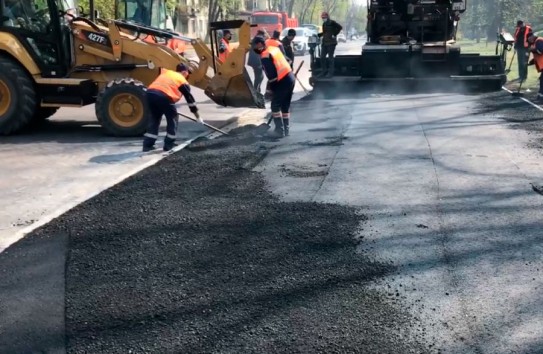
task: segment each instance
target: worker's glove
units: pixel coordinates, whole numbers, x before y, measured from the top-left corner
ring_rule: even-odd
[[[534,59],[531,59],[528,63],[527,65],[530,66],[535,64],[535,63]]]
[[[196,118],[198,122],[198,123],[203,124],[204,124],[204,122],[203,120],[200,116],[198,112],[195,112],[194,115]]]

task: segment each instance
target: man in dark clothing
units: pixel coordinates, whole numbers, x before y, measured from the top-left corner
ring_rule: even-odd
[[[519,20],[514,34],[515,40],[514,47],[517,53],[518,68],[519,74],[518,81],[525,81],[527,78],[527,64],[528,58],[530,54],[529,50],[528,37],[532,31],[531,27],[524,24],[523,21]]]
[[[334,72],[334,57],[335,49],[337,45],[337,40],[336,36],[341,32],[342,26],[335,21],[330,19],[327,12],[322,12],[321,17],[323,21],[323,27],[322,25],[323,32],[318,35],[322,39],[321,48],[321,68],[322,66],[321,76],[333,77]]]
[[[295,78],[291,67],[282,52],[275,46],[267,46],[264,38],[257,36],[254,40],[254,45],[253,49],[260,57],[264,71],[268,79],[268,84],[267,91],[271,91],[271,109],[272,117],[274,121],[275,130],[269,135],[273,137],[281,137],[289,135],[290,109],[291,102],[295,85]]]
[[[296,31],[293,29],[289,29],[286,36],[281,40],[281,42],[284,48],[286,56],[290,61],[291,68],[295,67],[294,66],[294,48],[293,50],[292,42],[296,35]]]
[[[253,86],[256,92],[261,93],[261,85],[264,79],[264,74],[260,57],[255,51],[251,50],[248,55],[248,60],[247,65],[253,69],[254,77]],[[259,30],[256,36],[260,36],[265,39],[265,33]],[[251,46],[254,47],[254,43],[255,37],[252,41]]]
[[[143,148],[144,153],[155,149],[155,143],[158,137],[159,127],[164,114],[167,120],[167,133],[164,142],[163,150],[168,151],[177,145],[175,143],[177,130],[178,116],[176,104],[184,96],[190,110],[198,120],[199,124],[204,122],[199,115],[195,100],[190,90],[190,86],[187,80],[189,73],[189,69],[183,64],[179,64],[174,72],[173,70],[162,69],[160,74],[149,86],[146,93],[148,103],[151,115],[147,131],[144,135]]]

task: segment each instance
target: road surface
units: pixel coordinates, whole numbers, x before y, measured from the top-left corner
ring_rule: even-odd
[[[353,92],[340,98],[326,99],[317,95],[293,104],[291,136],[280,141],[233,142],[231,148],[179,152],[64,215],[0,254],[3,283],[0,287],[0,332],[4,335],[0,351],[49,350],[53,352],[129,352],[253,353],[282,352],[417,353],[543,353],[542,251],[541,136],[543,113],[504,92],[483,95]]]
[[[67,205],[73,206],[105,188],[115,181],[157,156],[141,154],[141,138],[114,138],[105,136],[95,118],[94,105],[81,108],[63,108],[43,127],[38,130],[18,136],[3,137],[0,147],[0,156],[4,167],[0,173],[0,252],[19,239],[27,228],[40,221],[65,209]],[[215,105],[200,89],[194,88],[193,92],[203,119],[211,124],[222,124],[230,118],[243,115],[248,110],[243,108],[226,108]],[[206,131],[200,125],[186,120],[181,120],[179,127],[180,141],[188,140]],[[309,90],[309,55],[302,57],[296,57],[296,65],[304,61],[299,77],[304,86]],[[362,42],[339,45],[339,51],[357,51]],[[301,84],[297,83],[295,92],[297,99],[305,94]],[[162,134],[165,134],[165,119],[162,128]],[[253,116],[260,110],[250,110]],[[249,73],[252,78],[252,70],[248,68]]]

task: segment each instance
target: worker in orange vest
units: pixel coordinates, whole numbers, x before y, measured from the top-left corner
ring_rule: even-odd
[[[539,82],[540,86],[537,98],[538,103],[543,101],[543,38],[536,36],[533,32],[528,36],[527,41],[530,46],[530,51],[534,57],[528,62],[528,65],[534,65],[538,73],[540,73]]]
[[[231,51],[230,45],[230,41],[232,37],[231,31],[227,29],[225,29],[222,33],[222,38],[220,39],[219,46],[219,58],[223,64],[225,62],[227,58]]]
[[[267,47],[273,46],[279,48],[287,60],[290,61],[286,54],[284,47],[282,43],[279,38],[280,36],[280,32],[276,30],[273,33],[272,37],[265,40],[265,43]]]
[[[184,54],[186,50],[186,44],[183,40],[175,38],[172,38],[168,40],[167,44],[169,48],[173,50],[178,54],[182,56],[184,56]],[[182,34],[171,31],[174,34],[178,34],[176,35],[182,36]]]
[[[269,136],[278,138],[289,135],[290,119],[290,109],[295,83],[295,78],[291,66],[281,51],[276,46],[267,46],[264,38],[258,36],[253,39],[253,49],[260,57],[263,68],[268,80],[268,85],[267,89],[271,94],[271,111],[275,129]]]
[[[150,151],[155,149],[155,143],[158,138],[159,127],[164,114],[167,120],[167,133],[164,142],[163,150],[168,151],[175,147],[178,120],[177,103],[184,96],[191,111],[202,125],[204,121],[199,117],[198,110],[187,79],[190,73],[188,67],[183,64],[179,64],[174,72],[173,70],[162,69],[160,75],[149,86],[146,94],[151,115],[147,131],[144,136],[143,147],[144,152]]]
[[[523,21],[519,20],[516,27],[514,37],[515,38],[514,47],[517,53],[518,68],[519,74],[518,81],[526,81],[528,72],[527,67],[528,58],[530,54],[529,49],[528,37],[532,31],[531,26],[525,25]]]

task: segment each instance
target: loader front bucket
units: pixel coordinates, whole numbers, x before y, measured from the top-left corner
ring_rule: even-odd
[[[254,89],[250,78],[245,68],[241,74],[228,77],[224,75],[216,75],[210,80],[209,84],[205,90],[205,94],[217,104],[223,106],[257,108],[265,108],[265,103],[263,95],[259,93]]]

